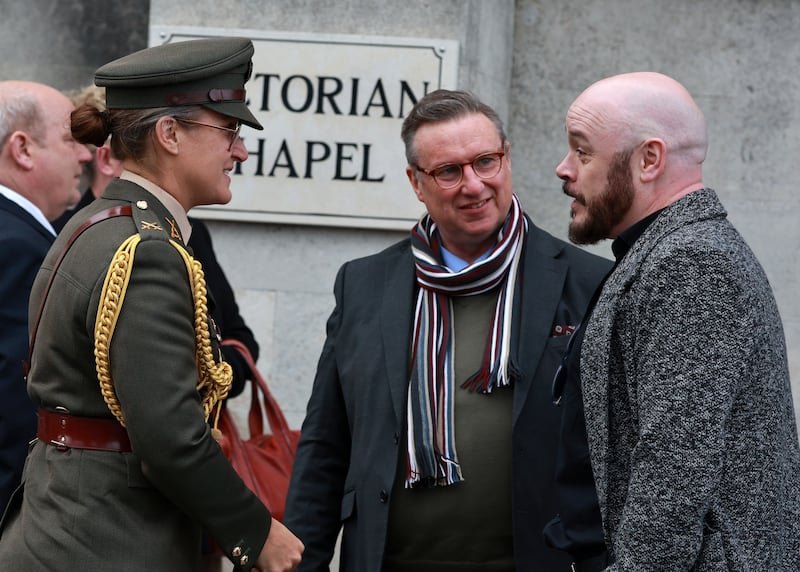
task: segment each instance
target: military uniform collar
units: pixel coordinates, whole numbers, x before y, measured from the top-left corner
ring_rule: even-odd
[[[162,203],[172,216],[177,224],[182,236],[184,244],[188,243],[191,232],[191,227],[186,212],[177,200],[170,194],[162,188],[141,176],[124,169],[119,178],[137,184],[152,194]]]

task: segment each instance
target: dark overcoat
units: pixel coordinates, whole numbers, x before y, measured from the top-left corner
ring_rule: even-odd
[[[0,194],[0,397],[0,478],[0,514],[4,508],[12,493],[19,483],[27,451],[27,443],[35,436],[36,426],[35,409],[29,399],[25,388],[23,362],[28,359],[28,318],[27,311],[30,292],[37,272],[55,237],[24,209],[4,196]]]
[[[343,526],[341,572],[375,572],[381,569],[392,493],[403,440],[416,287],[414,262],[409,240],[404,240],[375,255],[349,262],[340,269],[334,287],[336,306],[327,324],[327,338],[323,348],[301,436],[286,508],[285,523],[306,545],[299,571],[328,571],[339,529]],[[594,290],[612,263],[571,246],[538,229],[530,221],[520,278],[521,298],[516,305],[512,329],[512,362],[521,373],[513,391],[513,470],[512,497],[514,554],[517,570],[568,570],[568,557],[544,546],[542,530],[546,522],[555,515],[554,473],[560,410],[551,403],[552,379],[569,337],[552,335],[555,325],[577,325]]]

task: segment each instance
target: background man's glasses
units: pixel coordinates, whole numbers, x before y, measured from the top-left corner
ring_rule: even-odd
[[[477,176],[483,179],[488,179],[493,177],[499,173],[505,152],[495,152],[480,155],[476,157],[471,161],[459,164],[454,163],[450,164],[446,164],[430,170],[426,170],[415,164],[415,168],[425,174],[432,177],[439,186],[444,189],[452,188],[458,185],[461,181],[463,177],[463,167],[470,164],[474,172]]]
[[[220,130],[230,133],[230,140],[228,150],[230,151],[234,142],[238,139],[241,126],[239,122],[235,128],[231,128],[193,120],[176,117],[174,117],[175,120],[183,123],[204,126]]]

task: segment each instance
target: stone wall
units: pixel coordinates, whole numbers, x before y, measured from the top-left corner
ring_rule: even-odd
[[[147,47],[150,0],[0,0],[0,79],[13,79],[38,81],[66,91],[77,90],[93,82],[94,71],[101,65],[131,52]]]
[[[625,71],[654,70],[670,74],[687,85],[708,117],[710,142],[705,181],[718,191],[733,220],[761,260],[776,293],[786,330],[796,403],[800,411],[800,305],[795,294],[800,286],[798,206],[794,159],[800,149],[800,45],[795,38],[800,25],[800,3],[781,0],[562,0],[556,3],[543,0],[407,0],[403,2],[355,0],[77,0],[69,2],[54,0],[1,0],[0,78],[33,79],[71,90],[90,82],[95,67],[147,44],[148,25],[171,25],[331,34],[360,34],[453,39],[460,43],[459,83],[496,107],[507,120],[517,192],[536,224],[564,238],[569,208],[553,170],[567,149],[562,125],[566,109],[577,94],[598,78]],[[294,427],[301,423],[333,300],[331,290],[336,270],[345,260],[374,252],[404,236],[399,232],[213,221],[209,223],[220,260],[236,290],[242,308],[262,347],[260,363]],[[245,396],[233,405],[238,412],[247,407]],[[609,257],[608,243],[592,249]],[[401,164],[393,176],[406,177]]]

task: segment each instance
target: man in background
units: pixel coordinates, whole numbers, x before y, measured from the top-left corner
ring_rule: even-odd
[[[70,113],[74,107],[65,95],[47,85],[22,81],[1,81],[0,87],[0,508],[4,509],[14,489],[19,484],[29,442],[36,435],[36,411],[28,397],[24,377],[23,362],[28,359],[28,306],[30,289],[41,264],[55,237],[55,231],[50,222],[58,217],[81,197],[78,188],[83,164],[92,158],[88,149],[74,140],[70,132]]]
[[[123,169],[122,163],[113,154],[107,141],[105,145],[99,147],[90,144],[86,146],[92,154],[92,160],[83,164],[83,174],[84,182],[89,185],[82,193],[77,203],[71,206],[60,216],[52,222],[54,229],[58,233],[76,212],[89,204],[95,199],[101,196],[107,185],[115,178],[119,176]],[[101,87],[91,85],[86,87],[70,98],[76,108],[84,102],[105,111],[105,90]]]

